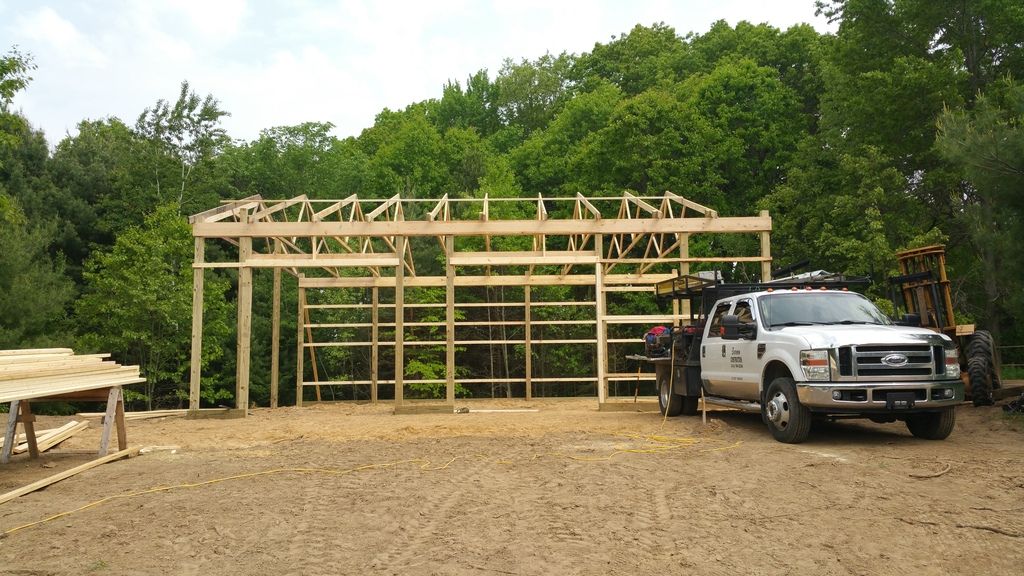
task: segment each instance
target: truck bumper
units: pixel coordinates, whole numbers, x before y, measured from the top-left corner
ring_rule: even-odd
[[[813,410],[857,413],[866,412],[878,412],[883,413],[912,410],[917,411],[942,408],[955,405],[964,401],[964,386],[961,380],[946,380],[922,382],[846,382],[842,383],[828,382],[796,382],[797,394],[800,402]]]

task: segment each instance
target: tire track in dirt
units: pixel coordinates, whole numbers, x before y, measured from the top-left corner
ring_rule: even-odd
[[[346,573],[346,566],[338,561],[341,555],[335,545],[334,519],[326,517],[329,512],[338,508],[337,499],[349,494],[368,479],[359,473],[340,475],[312,472],[294,475],[295,481],[289,485],[300,485],[300,491],[283,496],[288,503],[291,521],[273,523],[268,529],[267,537],[271,541],[288,541],[284,564],[293,567],[284,574],[290,575],[333,575]],[[330,468],[332,463],[315,463],[311,467]]]
[[[446,524],[452,510],[458,506],[464,495],[464,485],[471,479],[485,483],[496,475],[493,464],[473,459],[465,458],[454,461],[449,467],[433,473],[447,473],[441,482],[429,482],[425,490],[419,493],[414,506],[409,506],[401,517],[389,517],[390,523],[402,527],[399,537],[392,539],[390,545],[376,554],[370,562],[371,567],[378,570],[394,570],[401,571],[406,568],[415,560],[423,561],[436,547],[437,527]]]
[[[653,558],[658,557],[669,544],[669,540],[666,536],[666,527],[671,523],[672,517],[669,497],[666,488],[662,486],[658,486],[648,491],[640,500],[629,517],[629,531],[634,542],[639,545],[632,550]]]

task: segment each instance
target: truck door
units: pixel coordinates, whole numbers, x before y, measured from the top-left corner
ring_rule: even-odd
[[[731,302],[723,302],[716,307],[710,319],[701,346],[701,377],[707,392],[712,395],[724,396],[724,390],[728,385],[728,372],[727,341],[721,338],[722,317],[727,314],[731,306]]]
[[[759,390],[762,362],[758,355],[758,340],[756,336],[758,329],[756,310],[751,298],[744,298],[737,301],[732,313],[736,315],[741,325],[741,339],[725,341],[727,350],[726,367],[729,373],[728,382],[725,386],[728,397],[755,401],[759,400]]]

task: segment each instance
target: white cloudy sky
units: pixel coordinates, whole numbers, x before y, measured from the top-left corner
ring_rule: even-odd
[[[174,100],[181,81],[187,79],[201,96],[211,92],[232,115],[224,124],[233,138],[255,139],[261,129],[310,121],[331,121],[338,136],[358,135],[384,107],[399,109],[414,102],[439,96],[446,79],[463,80],[478,69],[487,68],[493,78],[504,58],[534,59],[546,53],[583,53],[638,24],[665,22],[681,34],[706,31],[714,20],[764,22],[783,28],[805,21],[824,31],[828,23],[814,15],[813,0],[437,0],[426,1],[294,0],[286,3],[255,0],[134,0],[46,1],[0,0],[0,54],[14,46],[32,54],[38,67],[27,90],[16,97],[14,105],[45,133],[52,144],[74,130],[79,120],[116,116],[130,124],[159,98]]]

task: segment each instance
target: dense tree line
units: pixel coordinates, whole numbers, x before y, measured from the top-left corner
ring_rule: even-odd
[[[228,114],[213,96],[200,97],[186,81],[174,101],[158,101],[130,125],[116,118],[82,120],[77,134],[52,144],[10,105],[15,92],[31,89],[32,57],[12,47],[0,62],[0,348],[57,345],[112,351],[121,362],[141,364],[150,382],[137,401],[164,406],[181,403],[187,384],[191,308],[191,241],[186,215],[256,192],[266,197],[417,197],[616,195],[626,188],[645,195],[673,191],[728,215],[750,215],[767,208],[774,216],[773,253],[778,266],[809,258],[816,267],[871,276],[877,298],[895,270],[894,251],[925,243],[946,242],[957,308],[963,317],[991,329],[1004,344],[1022,342],[1024,260],[1019,245],[1024,205],[1024,13],[1010,0],[825,0],[817,9],[838,24],[837,34],[820,34],[807,24],[780,30],[767,25],[715,23],[707,32],[682,36],[665,24],[639,25],[583,54],[544,55],[534,60],[507,60],[493,77],[485,69],[443,85],[439,97],[381,113],[358,137],[334,138],[329,122],[269,128],[251,142],[232,140],[219,121]],[[230,400],[234,368],[233,275],[212,271],[207,277],[204,402]],[[254,336],[253,399],[266,402],[270,287],[258,270]],[[436,361],[410,350],[410,370],[424,378],[444,376]],[[592,360],[555,348],[547,360],[586,373]],[[484,350],[481,363],[508,362],[515,353]],[[284,354],[282,381],[289,383],[295,360]],[[295,309],[295,288],[286,284],[284,310]],[[357,364],[355,353],[334,352],[333,362]],[[698,243],[694,250],[711,256],[724,246]],[[285,313],[285,348],[296,320]]]

